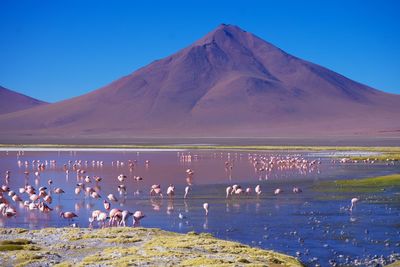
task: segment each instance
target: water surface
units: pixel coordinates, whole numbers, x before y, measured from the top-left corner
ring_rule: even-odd
[[[73,211],[79,216],[74,222],[79,226],[87,227],[90,214],[95,209],[104,210],[102,202],[111,192],[119,199],[118,203],[112,203],[112,207],[133,211],[140,210],[147,214],[140,224],[145,227],[155,227],[177,232],[200,231],[210,232],[217,237],[277,251],[296,256],[305,263],[311,266],[319,263],[323,266],[336,263],[354,265],[359,263],[366,265],[372,259],[382,257],[388,260],[390,256],[399,252],[400,240],[400,208],[398,187],[375,193],[364,193],[360,195],[317,192],[312,188],[321,181],[349,178],[359,178],[400,172],[399,163],[349,164],[332,163],[332,153],[267,151],[269,152],[182,150],[162,151],[136,150],[102,150],[90,151],[80,150],[70,151],[65,149],[48,151],[0,151],[0,172],[12,171],[8,186],[27,201],[27,194],[19,194],[18,189],[29,183],[36,188],[48,186],[47,180],[53,179],[52,188],[60,187],[66,192],[60,196],[53,194],[52,212],[46,214],[36,210],[28,210],[23,204],[11,203],[17,210],[17,216],[12,218],[0,217],[0,226],[5,227],[21,227],[31,229],[68,226],[69,222],[59,217],[60,211]],[[283,167],[273,166],[270,171],[260,170],[260,159],[297,159],[317,162],[305,169],[290,165]],[[238,183],[244,189],[261,185],[263,193],[258,197],[253,194],[225,199],[226,186]],[[151,184],[160,184],[165,194],[169,184],[175,184],[175,198],[149,198],[149,192]],[[85,184],[96,190],[103,198],[96,200],[82,193],[75,195],[74,190],[78,182],[82,182],[87,175],[93,182]],[[348,211],[351,197],[360,197],[361,201],[353,212]],[[192,183],[189,199],[183,199],[184,189],[188,182]],[[126,194],[120,195],[116,187],[125,183],[127,190]],[[203,208],[204,201],[210,204],[210,213],[206,217]],[[299,187],[304,191],[298,195],[292,192],[293,185]],[[39,163],[45,164],[45,170],[35,175]],[[195,173],[189,181],[186,172],[189,167]],[[116,178],[120,174],[127,175],[126,180],[122,183]],[[275,188],[281,188],[284,192],[274,196]],[[93,180],[94,175],[101,177],[102,181],[97,183]],[[143,176],[143,181],[134,181],[133,176]],[[84,174],[77,174],[76,169],[85,170]],[[3,185],[7,182],[3,176]]]

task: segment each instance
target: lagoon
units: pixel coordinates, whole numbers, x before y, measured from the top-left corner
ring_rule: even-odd
[[[7,185],[24,199],[28,200],[27,194],[19,194],[18,189],[30,183],[37,189],[45,185],[49,191],[59,186],[66,192],[59,196],[53,193],[52,213],[42,213],[38,210],[29,210],[21,203],[10,203],[17,211],[17,216],[9,218],[0,216],[0,227],[19,227],[31,229],[67,226],[71,223],[59,217],[60,211],[71,211],[79,215],[73,222],[80,227],[88,227],[90,213],[96,209],[104,210],[102,202],[110,192],[118,198],[118,203],[112,203],[112,207],[130,211],[141,210],[146,214],[140,226],[159,228],[170,231],[185,233],[190,231],[207,232],[219,238],[236,241],[258,247],[277,251],[297,257],[304,263],[311,266],[318,264],[325,266],[329,264],[370,265],[373,261],[388,262],[399,254],[400,238],[400,202],[399,187],[395,186],[379,191],[348,192],[321,190],[321,183],[343,179],[372,177],[400,172],[399,162],[349,163],[340,163],[336,157],[345,157],[355,154],[341,151],[339,155],[331,152],[299,151],[187,150],[180,149],[166,150],[148,150],[144,149],[112,150],[47,149],[41,151],[33,149],[7,149],[0,152],[0,172],[12,171]],[[295,158],[316,163],[306,169],[299,168],[294,164],[282,165],[276,164],[268,170],[260,170],[262,160],[287,160]],[[254,194],[225,197],[226,187],[234,184],[253,189],[258,183],[262,189],[262,194],[258,196]],[[92,181],[85,186],[94,188],[102,198],[95,200],[82,192],[76,196],[74,192],[76,184],[82,182],[87,175]],[[149,191],[152,184],[160,184],[165,196],[168,185],[173,184],[176,192],[174,198],[150,198]],[[194,170],[194,175],[190,178],[191,190],[187,199],[183,199],[184,189],[188,182],[186,169]],[[117,189],[121,183],[117,178],[120,173],[127,176],[124,182],[128,192],[120,195]],[[353,211],[349,212],[350,200],[355,196],[361,200]],[[210,213],[206,217],[202,206],[204,202],[209,203]],[[301,188],[303,193],[296,194],[291,191],[294,186]],[[35,174],[40,163],[45,164],[45,170]],[[278,195],[273,194],[276,187],[284,191]],[[94,176],[102,177],[101,182],[94,182]],[[143,177],[142,181],[133,180],[135,176]],[[84,170],[85,174],[77,174],[77,169]],[[48,186],[49,178],[54,182]],[[7,182],[3,177],[2,185]],[[133,225],[130,219],[128,225]]]

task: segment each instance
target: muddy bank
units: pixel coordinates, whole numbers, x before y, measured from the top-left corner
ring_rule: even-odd
[[[122,266],[207,266],[211,265],[220,266],[303,266],[295,258],[271,251],[254,248],[238,243],[216,239],[208,234],[197,234],[193,232],[186,234],[180,234],[149,228],[126,228],[91,229],[83,228],[50,228],[39,230],[30,230],[15,228],[0,228],[0,266],[7,266]]]

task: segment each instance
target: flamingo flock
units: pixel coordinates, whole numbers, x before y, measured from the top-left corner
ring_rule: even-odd
[[[133,212],[128,210],[120,209],[112,206],[118,203],[120,198],[124,199],[128,193],[126,182],[131,178],[138,184],[144,180],[142,176],[121,174],[115,176],[118,183],[117,189],[120,196],[118,197],[112,193],[107,194],[101,193],[100,184],[104,179],[98,175],[88,176],[86,167],[91,166],[100,168],[104,166],[104,161],[94,161],[70,160],[62,166],[67,178],[72,173],[76,173],[77,180],[74,192],[76,196],[83,195],[95,201],[101,201],[105,210],[93,210],[89,220],[89,227],[97,222],[99,227],[127,226],[128,218],[132,217],[132,225],[136,226],[140,225],[140,220],[146,216],[139,210]],[[0,194],[0,213],[7,217],[16,216],[17,212],[6,198],[5,193],[13,203],[20,203],[29,210],[38,210],[44,213],[49,213],[54,210],[50,206],[53,201],[53,196],[57,194],[59,202],[65,192],[63,188],[55,186],[56,182],[52,179],[47,180],[48,187],[44,186],[36,188],[42,174],[48,167],[54,169],[57,164],[56,160],[45,161],[35,160],[31,162],[18,160],[17,164],[20,168],[25,167],[25,186],[18,189],[19,194],[7,187],[11,177],[11,171],[6,171],[5,179],[6,184],[1,187]],[[316,170],[321,162],[320,160],[308,160],[299,155],[291,156],[267,156],[248,154],[248,159],[257,174],[264,173],[266,178],[272,171],[296,170],[300,172],[311,172]],[[226,187],[225,192],[225,198],[239,198],[243,196],[252,197],[250,196],[260,197],[267,192],[262,189],[260,183],[253,187],[243,187],[237,183]],[[155,210],[159,210],[159,201],[164,198],[161,184],[153,184],[149,191],[150,200]],[[183,199],[189,199],[194,187],[193,179],[195,171],[188,167],[185,172],[186,185],[183,194]],[[131,174],[139,162],[135,160],[121,161],[111,161],[111,166],[121,169],[127,165]],[[168,208],[169,214],[173,209],[173,201],[176,195],[176,189],[174,184],[169,184],[166,190],[166,195],[169,200]],[[178,153],[180,161],[187,164],[199,160],[197,155]],[[71,223],[78,215],[71,211],[60,211],[60,217]],[[228,159],[224,164],[225,171],[231,174],[234,169],[234,161],[228,152]],[[35,186],[29,183],[29,177],[31,173],[27,168],[32,165]],[[273,195],[278,195],[284,193],[281,188],[272,189]],[[209,203],[205,202],[203,206],[206,217],[209,213]],[[358,199],[354,197],[351,201],[350,211],[352,211]],[[293,186],[292,193],[301,193],[302,191],[299,187]],[[145,160],[144,165],[147,170],[152,164],[149,160]],[[136,190],[135,194],[140,192]]]
[[[25,186],[18,189],[19,195],[8,186],[11,176],[11,171],[7,170],[5,178],[6,184],[1,186],[0,191],[0,214],[6,217],[13,217],[17,215],[17,210],[12,206],[10,202],[19,203],[29,211],[38,210],[43,213],[49,213],[54,210],[48,205],[52,204],[54,195],[58,195],[59,202],[62,196],[66,191],[60,187],[53,188],[54,180],[48,178],[47,183],[49,187],[41,186],[37,190],[35,186],[29,183],[30,171],[24,170],[25,180]],[[115,208],[111,209],[111,203],[119,202],[117,198],[113,193],[107,195],[107,200],[103,200],[104,211],[100,210],[94,210],[89,218],[89,226],[92,227],[94,222],[98,222],[99,227],[114,226],[127,226],[127,219],[132,216],[132,226],[140,226],[140,220],[144,218],[145,214],[139,210],[132,212]],[[74,190],[75,195],[79,195],[83,192],[86,196],[96,200],[101,200],[100,189],[99,183],[103,180],[98,176],[91,177],[86,175],[86,170],[82,168],[82,165],[88,166],[89,162],[75,161],[76,162],[68,161],[68,164],[63,164],[63,169],[67,176],[67,178],[71,171],[76,172],[78,181]],[[56,165],[56,160],[42,162],[36,159],[30,163],[27,161],[23,162],[18,160],[17,165],[21,167],[25,166],[27,169],[31,164],[35,171],[33,172],[35,179],[35,184],[39,183],[41,173],[45,172],[47,165],[54,169]],[[78,215],[71,211],[60,211],[59,216],[71,223]],[[126,184],[119,184],[118,188],[119,195],[126,195]],[[128,176],[121,174],[116,179],[121,183],[123,183]],[[103,161],[92,161],[92,166],[103,166]],[[117,166],[123,165],[123,162],[117,162]],[[91,187],[92,182],[97,184]],[[136,176],[137,182],[143,179],[138,179]]]
[[[100,183],[103,179],[99,176],[88,176],[84,167],[90,165],[89,161],[75,160],[74,162],[70,160],[65,164],[63,164],[63,170],[68,178],[72,171],[77,174],[77,182],[73,192],[76,196],[83,195],[95,200],[102,200],[104,210],[93,210],[88,220],[91,228],[96,221],[99,227],[126,226],[128,218],[133,217],[132,222],[133,226],[139,226],[142,219],[147,216],[139,210],[133,212],[116,208],[112,208],[113,203],[119,203],[118,197],[112,193],[109,194],[103,199],[100,193]],[[49,206],[53,201],[53,196],[57,195],[60,202],[61,196],[66,193],[64,189],[60,187],[53,187],[55,183],[52,178],[47,180],[48,187],[42,186],[37,189],[29,181],[30,171],[24,170],[25,186],[18,189],[21,195],[17,194],[8,187],[11,176],[11,171],[6,171],[6,184],[1,187],[0,194],[0,211],[3,216],[12,217],[17,215],[17,210],[11,206],[9,202],[4,195],[5,192],[15,203],[22,202],[24,207],[31,211],[38,210],[44,213],[49,213],[54,209]],[[38,184],[41,174],[46,171],[47,165],[54,169],[56,166],[56,160],[42,162],[37,159],[31,162],[18,160],[17,164],[20,168],[25,166],[27,170],[31,165],[34,170],[35,184]],[[184,191],[184,199],[188,198],[192,188],[194,171],[188,168],[185,173],[187,185]],[[125,183],[128,176],[120,173],[116,178],[120,184],[116,187],[121,197],[127,194],[127,188]],[[150,198],[163,198],[163,195],[160,184],[153,184],[150,189]],[[59,216],[71,223],[78,215],[71,211],[60,211]],[[171,183],[167,189],[166,194],[171,201],[175,196],[175,186]],[[105,163],[102,161],[91,161],[93,167],[102,167]],[[121,161],[117,161],[110,164],[119,168],[125,166],[125,162]],[[128,161],[129,169],[131,173],[138,161]],[[134,175],[133,180],[137,182],[143,181],[143,177]],[[207,216],[209,211],[209,207],[208,203],[204,203],[203,207]],[[146,169],[150,167],[150,161],[146,159],[145,164]],[[169,210],[173,210],[173,205],[171,202]],[[191,160],[191,156],[184,158]]]
[[[72,226],[78,222],[83,225],[88,222],[90,228],[124,227],[139,226],[151,218],[158,218],[151,209],[155,211],[166,210],[174,224],[179,225],[196,226],[199,216],[193,216],[188,210],[195,210],[205,222],[203,228],[208,230],[208,220],[214,231],[214,221],[224,210],[220,202],[226,203],[226,212],[229,216],[237,214],[242,217],[254,211],[243,209],[255,205],[256,211],[263,211],[266,200],[279,215],[283,209],[278,208],[294,201],[307,200],[309,187],[293,179],[287,181],[286,185],[275,183],[274,178],[284,178],[288,172],[303,175],[324,170],[324,165],[320,167],[321,161],[304,158],[300,154],[287,156],[276,154],[272,156],[259,154],[231,153],[226,160],[226,154],[214,153],[218,165],[214,171],[219,173],[213,177],[224,177],[224,170],[229,176],[230,180],[226,179],[226,184],[216,186],[209,192],[215,192],[216,201],[210,200],[197,185],[203,183],[204,171],[196,162],[203,156],[181,151],[178,155],[178,161],[180,165],[179,182],[170,179],[168,172],[157,177],[151,175],[159,166],[156,160],[120,160],[111,162],[113,172],[100,172],[102,167],[109,168],[110,161],[97,161],[72,160],[59,164],[56,160],[48,161],[39,160],[29,161],[18,160],[17,164],[21,169],[15,173],[14,169],[5,171],[5,182],[0,188],[0,218],[0,222],[11,222],[23,214],[27,221],[34,219],[52,218]],[[349,214],[351,224],[358,223],[363,196],[350,196],[340,208],[340,212]],[[311,212],[307,223],[314,229],[322,228],[323,221],[317,213]],[[66,180],[71,187],[66,187],[53,172],[48,171],[56,168],[65,174]],[[300,236],[296,228],[286,234],[298,238],[298,243],[304,244],[304,236]],[[63,208],[62,204],[72,200],[76,200],[75,209]],[[123,201],[133,197],[139,199],[134,206],[128,205]],[[243,170],[247,170],[246,178],[252,179],[251,183],[243,183]],[[336,163],[343,164],[352,163],[346,160],[335,159]],[[265,229],[265,239],[270,238],[269,225]],[[85,206],[86,215],[78,210]],[[307,252],[299,249],[298,256]],[[15,178],[22,184],[15,186]],[[43,214],[40,216],[30,216],[30,214]],[[364,163],[373,164],[373,159]],[[139,163],[142,169],[136,170]],[[237,163],[241,156],[243,162]],[[332,229],[323,230],[334,233]],[[309,207],[306,201],[303,206]],[[306,194],[302,195],[303,189]]]
[[[235,185],[230,185],[225,189],[227,199],[232,197],[249,196],[255,195],[255,196],[259,197],[263,192],[260,185],[258,183],[255,187],[254,190],[250,187],[242,188],[242,186],[237,184],[233,184]],[[282,193],[284,191],[280,188],[276,188],[273,192],[274,195],[278,195]],[[294,186],[292,190],[293,193],[300,193],[303,191],[298,187]]]

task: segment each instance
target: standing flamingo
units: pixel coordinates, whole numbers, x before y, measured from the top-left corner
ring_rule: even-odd
[[[113,226],[115,222],[117,224],[118,224],[122,217],[122,210],[118,209],[119,208],[115,208],[110,210],[109,215],[110,220],[109,222],[109,226]]]
[[[229,198],[230,193],[231,195],[232,188],[233,187],[229,186],[226,188],[226,198]]]
[[[98,222],[101,226],[103,228],[105,227],[105,223],[107,219],[107,213],[103,212],[102,212],[97,216],[97,220]]]
[[[155,184],[151,186],[150,195],[153,196],[161,196],[159,197],[163,198],[163,195],[161,190],[161,186],[159,184]]]
[[[109,211],[111,207],[111,204],[106,200],[104,200],[103,203],[105,210]]]
[[[259,195],[262,193],[260,185],[257,185],[255,188],[255,192],[258,196]]]
[[[293,191],[292,189],[293,193],[300,193],[303,191],[298,187],[293,187]]]
[[[137,211],[133,214],[134,226],[135,227],[140,226],[140,220],[144,218],[145,216],[145,214],[141,211]]]
[[[185,189],[184,199],[186,199],[188,195],[188,194],[191,190],[190,186],[186,186]]]
[[[279,188],[277,188],[276,190],[275,188],[274,194],[277,195],[283,192],[283,190]]]
[[[52,197],[49,195],[47,195],[42,199],[49,204],[53,203],[52,202]]]
[[[75,213],[71,212],[60,212],[60,217],[61,217],[68,220],[69,222],[73,220],[73,218],[78,217]]]
[[[118,202],[118,199],[112,194],[110,194],[106,197],[111,201]]]
[[[3,212],[3,215],[7,217],[11,217],[16,216],[16,212],[17,213],[15,209],[9,206],[5,208]]]
[[[118,186],[118,191],[120,194],[121,195],[125,194],[126,195],[127,190],[125,185],[123,184],[119,185]]]
[[[129,210],[123,210],[121,214],[122,214],[122,217],[120,223],[119,223],[120,225],[125,227],[126,226],[126,222],[129,217],[129,216],[133,215],[133,213],[128,211]]]
[[[359,198],[352,198],[351,200],[351,204],[350,211],[352,211],[355,207],[356,204],[359,200]]]
[[[91,192],[90,196],[95,199],[98,199],[102,197],[95,191],[94,191],[92,192]]]
[[[205,215],[208,216],[209,210],[209,205],[206,201],[206,203],[203,203],[203,208],[205,211]]]
[[[40,202],[38,206],[38,207],[41,212],[45,212],[46,213],[52,211],[53,209],[49,207],[46,203],[42,202]]]
[[[250,195],[252,191],[252,188],[248,187],[248,189],[247,187],[245,191],[246,195]]]
[[[171,198],[173,198],[175,194],[175,188],[171,183],[167,189],[167,195]]]

